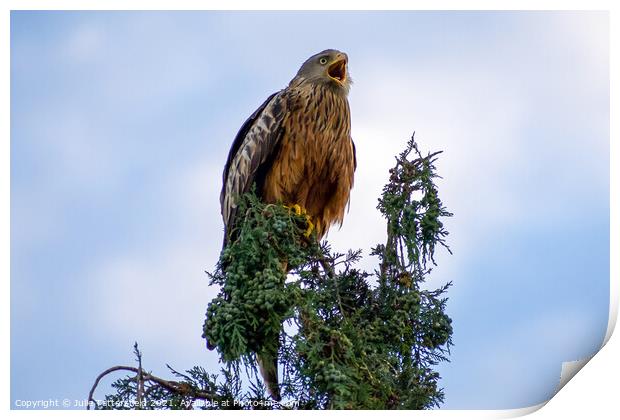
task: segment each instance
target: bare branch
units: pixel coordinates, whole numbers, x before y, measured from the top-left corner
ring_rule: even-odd
[[[98,406],[96,401],[93,397],[94,393],[100,382],[105,376],[117,371],[126,371],[135,373],[137,376],[131,379],[137,382],[139,377],[142,377],[144,382],[148,381],[156,384],[177,395],[186,395],[195,400],[197,399],[204,400],[218,400],[222,398],[219,396],[195,389],[190,385],[186,383],[166,380],[145,372],[143,369],[130,366],[126,366],[118,365],[105,370],[97,377],[89,393],[88,400],[87,410],[90,410],[90,402],[92,402],[96,409]]]

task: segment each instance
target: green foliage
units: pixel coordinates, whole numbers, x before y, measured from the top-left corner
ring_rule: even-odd
[[[220,286],[220,294],[208,304],[203,336],[211,347],[217,347],[224,361],[231,362],[242,358],[250,364],[254,353],[270,345],[275,345],[280,334],[283,321],[293,315],[292,309],[299,298],[299,289],[296,284],[286,284],[286,267],[294,267],[304,263],[310,255],[317,255],[320,250],[315,240],[302,240],[306,222],[304,217],[296,214],[293,210],[280,205],[262,203],[252,194],[246,194],[239,203],[239,214],[244,214],[244,223],[239,226],[238,239],[224,249],[215,274],[210,274],[212,284]]]
[[[355,267],[363,256],[360,250],[345,254],[333,253],[327,243],[319,244],[314,238],[305,236],[306,219],[280,204],[264,204],[250,193],[240,199],[238,214],[244,215],[236,233],[237,239],[225,248],[214,273],[210,274],[211,284],[220,286],[220,292],[208,305],[202,333],[208,346],[217,350],[224,364],[221,381],[200,368],[189,371],[180,378],[186,387],[185,401],[216,400],[229,401],[229,405],[202,408],[285,408],[322,409],[424,409],[440,406],[444,397],[434,365],[448,359],[452,333],[451,320],[446,313],[446,291],[450,283],[436,290],[426,290],[422,285],[435,264],[434,255],[436,244],[446,247],[442,219],[452,215],[444,209],[435,185],[437,153],[422,156],[412,136],[405,151],[397,157],[378,205],[387,222],[387,242],[376,246],[371,253],[379,258],[379,266],[372,274]],[[264,387],[257,372],[255,354],[266,349],[277,351],[282,374],[280,387],[283,401],[294,401],[295,405],[287,406],[266,399]],[[117,383],[117,398],[126,398],[136,394],[135,381]],[[233,404],[242,400],[251,402],[240,406]]]

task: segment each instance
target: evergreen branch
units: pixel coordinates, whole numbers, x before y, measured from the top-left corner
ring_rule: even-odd
[[[207,274],[211,284],[221,289],[208,306],[202,333],[209,349],[216,349],[223,363],[221,381],[199,366],[182,373],[166,365],[178,381],[162,379],[144,371],[140,351],[134,346],[138,367],[118,366],[108,369],[97,377],[88,399],[98,408],[93,395],[103,377],[118,371],[128,371],[136,375],[113,383],[117,394],[105,398],[114,401],[135,398],[140,407],[153,408],[153,400],[169,398],[172,408],[194,408],[195,400],[247,401],[241,408],[287,408],[265,398],[265,387],[258,372],[256,354],[276,354],[282,369],[280,392],[283,398],[296,401],[296,409],[426,409],[440,406],[444,397],[439,374],[432,369],[439,363],[447,361],[452,343],[452,321],[446,313],[448,283],[435,290],[425,290],[422,286],[436,264],[434,254],[437,243],[451,252],[445,240],[448,234],[443,225],[443,219],[451,216],[441,201],[434,180],[439,177],[434,166],[441,151],[422,155],[413,135],[403,152],[397,155],[377,207],[386,221],[387,240],[372,249],[371,254],[380,259],[373,275],[355,267],[361,258],[361,250],[334,253],[327,242],[320,244],[312,237],[305,236],[307,220],[279,204],[264,204],[251,192],[240,197],[238,212],[244,218],[234,229],[234,240],[223,250],[215,270]]]

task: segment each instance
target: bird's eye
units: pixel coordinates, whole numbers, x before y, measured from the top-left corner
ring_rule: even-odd
[[[327,57],[321,57],[319,61],[320,64],[323,65],[327,64],[328,60]]]

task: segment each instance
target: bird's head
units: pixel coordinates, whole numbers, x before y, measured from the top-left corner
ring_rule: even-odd
[[[297,74],[294,80],[305,80],[314,83],[323,83],[348,93],[350,86],[352,82],[348,70],[348,58],[347,54],[333,49],[328,49],[314,55],[304,62]]]

